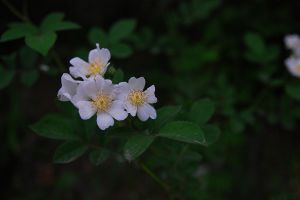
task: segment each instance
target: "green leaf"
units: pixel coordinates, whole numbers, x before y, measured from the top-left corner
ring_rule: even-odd
[[[131,55],[132,53],[132,49],[129,45],[120,43],[116,43],[112,45],[111,45],[110,49],[112,53],[112,57],[113,56],[117,58],[125,58]]]
[[[196,144],[205,144],[204,134],[200,126],[194,123],[186,121],[175,121],[167,124],[160,130],[158,136],[159,136],[179,141],[184,142]]]
[[[114,74],[112,81],[115,85],[116,84],[123,81],[124,75],[123,71],[121,69],[117,69]]]
[[[210,145],[214,143],[218,139],[221,132],[219,128],[217,126],[211,125],[207,125],[203,127],[205,142],[206,145]]]
[[[49,50],[54,44],[57,38],[57,37],[56,33],[52,32],[46,32],[42,33],[35,35],[26,36],[25,39],[25,43],[31,48],[35,50],[45,56],[48,52]]]
[[[71,162],[75,160],[84,154],[87,150],[88,149],[86,145],[78,141],[68,141],[59,146],[56,150],[54,155],[54,159],[53,159],[55,163],[67,163]]]
[[[124,155],[127,160],[130,161],[134,160],[144,153],[149,146],[151,145],[154,140],[154,137],[146,135],[134,135],[128,139],[124,147]]]
[[[107,149],[102,148],[100,149],[94,150],[89,154],[89,158],[91,162],[95,165],[99,165],[103,163],[108,158],[110,153]]]
[[[102,29],[98,28],[93,28],[89,31],[88,35],[88,39],[91,44],[94,45],[97,43],[98,43],[102,46],[101,47],[105,46],[103,47],[107,46],[107,38],[106,34]]]
[[[300,100],[300,82],[294,82],[287,84],[285,88],[286,93],[292,98],[298,100]]]
[[[21,76],[21,83],[28,87],[30,87],[38,80],[39,74],[37,70],[33,69],[34,70],[29,70],[22,73]]]
[[[195,14],[194,15],[200,18],[205,18],[209,16],[212,12],[214,10],[221,4],[221,1],[219,0],[211,0],[207,1],[193,1],[193,8],[195,12]]]
[[[62,21],[64,17],[64,14],[62,13],[52,13],[45,17],[41,25],[41,30],[45,32],[51,32],[64,30],[77,29],[81,27],[77,24],[73,22],[67,21]]]
[[[125,19],[117,22],[112,26],[109,32],[109,38],[111,43],[114,43],[120,41],[120,40],[125,38],[129,36],[133,31],[136,26],[136,21],[133,19]]]
[[[9,85],[13,79],[15,74],[15,70],[13,69],[7,69],[9,70],[2,68],[4,67],[0,66],[0,89],[3,89]]]
[[[9,26],[11,27],[1,35],[1,37],[0,41],[3,42],[4,42],[17,39],[23,38],[23,37],[37,33],[37,28],[34,26],[28,23],[13,23]]]
[[[78,139],[78,137],[74,132],[74,125],[71,121],[60,115],[54,114],[48,114],[39,121],[31,126],[31,128],[34,132],[43,137],[54,139],[70,140],[74,140]]]
[[[49,14],[43,19],[42,25],[41,26],[49,24],[56,22],[62,21],[65,15],[63,14],[65,13],[58,12],[54,12]]]
[[[186,47],[186,48],[181,50],[180,56],[177,57],[173,60],[172,65],[177,68],[181,70],[191,70],[196,69],[206,64],[207,63],[212,62],[218,60],[219,56],[219,54],[217,50],[212,48],[205,47],[203,44],[199,43],[198,44],[194,44]]]
[[[266,48],[265,43],[263,39],[259,34],[255,33],[248,32],[244,37],[244,41],[249,50],[258,55],[263,54]]]
[[[149,122],[151,123],[153,123],[149,126],[153,128],[153,130],[156,130],[160,128],[165,124],[171,120],[176,117],[176,115],[180,112],[181,108],[181,106],[166,106],[157,110],[157,118],[153,121]]]
[[[41,30],[45,31],[59,31],[68,30],[77,29],[81,27],[76,23],[67,21],[61,21],[63,22],[58,22],[51,24],[46,24],[48,25]]]
[[[201,99],[193,104],[190,111],[189,116],[191,120],[197,122],[195,123],[203,124],[207,122],[212,116],[214,114],[215,108],[214,104],[211,100],[207,99]]]

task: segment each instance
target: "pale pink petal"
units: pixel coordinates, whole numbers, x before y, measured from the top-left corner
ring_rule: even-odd
[[[132,90],[138,90],[142,91],[144,89],[145,85],[145,81],[144,77],[137,78],[133,77],[131,77],[128,82],[129,85]]]
[[[126,117],[127,119],[128,114],[124,109],[123,103],[121,101],[115,100],[112,104],[108,111],[107,112],[115,119],[119,121],[124,120]]]
[[[150,86],[146,91],[145,89],[146,101],[148,103],[155,103],[157,102],[157,98],[155,96],[155,86],[154,85]]]
[[[96,110],[95,105],[94,107],[90,101],[79,101],[78,103],[77,101],[77,106],[79,110],[80,117],[85,120],[91,118],[96,112]]]
[[[103,130],[107,129],[109,127],[114,125],[114,121],[112,117],[107,113],[103,112],[99,113],[97,115],[97,124],[100,129]]]

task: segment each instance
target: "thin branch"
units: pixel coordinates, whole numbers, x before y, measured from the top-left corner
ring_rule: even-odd
[[[2,0],[3,3],[10,11],[12,13],[18,18],[23,21],[28,22],[30,23],[30,19],[24,15],[19,11],[10,3],[6,0]]]
[[[150,170],[144,163],[140,162],[139,163],[139,164],[143,170],[145,172],[154,180],[167,192],[167,193],[169,197],[169,190],[170,186],[167,184],[156,175],[155,174],[155,173]]]

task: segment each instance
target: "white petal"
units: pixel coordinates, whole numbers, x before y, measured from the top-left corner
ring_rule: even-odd
[[[137,110],[137,114],[138,118],[142,121],[144,121],[148,120],[149,116],[150,118],[148,111],[146,107],[142,105],[143,106],[139,106]]]
[[[94,62],[98,63],[103,62],[100,58],[100,55],[98,49],[96,49],[98,48],[94,49],[89,52],[89,56],[88,57],[89,63],[96,63]]]
[[[119,84],[115,85],[115,89],[118,94],[118,97],[116,98],[120,99],[124,99],[125,95],[127,97],[130,91],[130,88],[128,83],[124,82],[120,82]]]
[[[126,82],[122,82],[120,83],[115,86],[115,90],[116,94],[115,99],[120,100],[124,102],[128,101],[127,100],[128,95],[130,91],[131,91],[128,83]],[[135,116],[136,114],[136,109],[130,109],[131,112],[130,113]],[[128,109],[127,110],[128,112]]]
[[[114,122],[113,118],[108,114],[103,112],[99,113],[97,115],[97,123],[98,127],[102,130],[104,130],[111,126],[113,126]]]
[[[94,107],[90,101],[79,101],[78,103],[77,101],[77,106],[79,110],[80,117],[85,120],[86,119],[88,119],[92,117],[96,112],[96,108]]]
[[[71,97],[69,93],[67,93],[62,89],[64,88],[60,88],[58,92],[57,96],[60,101],[70,101],[72,97]]]
[[[116,90],[116,94],[115,98],[116,100],[120,100],[124,102],[127,101],[128,93],[124,92],[120,92],[119,90]]]
[[[300,74],[298,70],[297,69],[298,66],[300,66],[300,59],[292,57],[291,57],[287,59],[286,59],[285,63],[289,71],[292,75],[296,77],[300,77]]]
[[[156,111],[153,106],[152,106],[148,104],[146,104],[150,118],[152,119],[156,119],[157,115]]]
[[[131,104],[127,101],[125,101],[124,106],[127,112],[132,116],[136,116],[137,110],[137,106],[135,106]]]
[[[109,79],[105,79],[106,84],[107,84],[111,85],[112,83],[113,82]]]
[[[150,86],[146,91],[145,89],[146,101],[148,103],[155,103],[157,102],[157,98],[155,96],[155,86],[154,85]]]
[[[115,100],[112,104],[112,105],[108,111],[107,112],[114,118],[119,121],[122,120],[126,119],[128,115],[128,114],[124,109],[123,103],[121,101]]]
[[[83,101],[87,101],[95,98],[98,93],[98,91],[96,87],[96,84],[95,80],[91,79],[88,79],[79,84],[77,91],[73,98],[75,102]]]
[[[71,58],[70,62],[72,65],[69,69],[69,70],[73,77],[78,78],[76,77],[80,77],[84,79],[85,79],[87,74],[88,74],[88,68],[89,64],[83,60],[77,57],[76,57],[72,59]]]
[[[299,58],[300,56],[300,45],[294,49],[293,50],[293,54],[297,57]]]
[[[145,81],[144,77],[137,78],[133,77],[131,77],[128,82],[129,85],[132,90],[143,90],[145,86]]]
[[[102,63],[106,65],[110,59],[111,57],[111,55],[109,50],[105,48],[103,48],[97,51],[99,51],[100,58],[102,62]]]
[[[108,66],[110,63],[106,64],[101,70],[100,73],[102,76],[106,73]]]
[[[156,111],[153,107],[146,103],[147,104],[144,104],[138,107],[137,114],[138,118],[142,121],[145,121],[149,119],[150,116],[151,119],[155,119],[157,115],[156,112]]]
[[[70,101],[75,94],[76,92],[76,90],[80,82],[73,79],[69,74],[65,73],[64,73],[61,78],[61,82],[62,86],[58,92],[58,96],[59,100],[64,101]]]
[[[299,35],[295,34],[293,34],[285,36],[284,41],[287,48],[292,49],[298,48],[300,45],[300,39]]]
[[[113,95],[115,87],[113,86],[115,85],[113,85],[111,80],[105,79],[101,76],[96,76],[95,78],[97,90],[102,93],[105,93],[107,95]]]
[[[95,85],[98,91],[102,91],[102,89],[105,84],[105,79],[101,76],[96,76],[95,78],[94,76],[95,84]]]
[[[76,58],[73,58],[70,60],[70,64],[76,67],[87,67],[89,64],[80,58],[79,57],[75,57]]]

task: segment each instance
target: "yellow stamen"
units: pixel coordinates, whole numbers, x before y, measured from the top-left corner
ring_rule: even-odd
[[[103,94],[98,94],[100,95],[97,95],[95,99],[94,99],[92,103],[96,107],[98,111],[105,111],[110,107],[112,103],[112,99],[107,95]]]
[[[142,105],[145,101],[145,95],[143,91],[133,91],[129,93],[128,98],[131,104],[137,106]]]
[[[101,62],[93,62],[95,63],[91,63],[89,66],[88,70],[88,74],[89,76],[93,75],[94,76],[98,74],[102,71],[103,65],[103,63]]]

